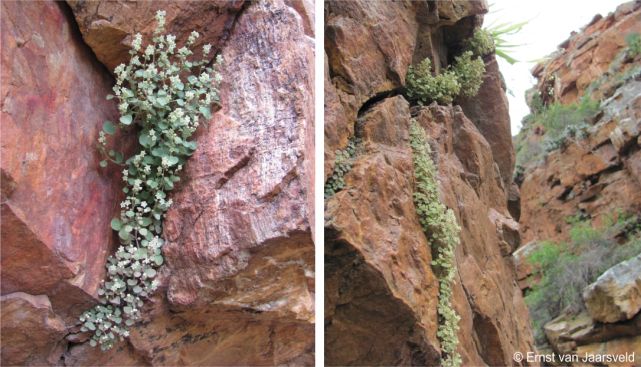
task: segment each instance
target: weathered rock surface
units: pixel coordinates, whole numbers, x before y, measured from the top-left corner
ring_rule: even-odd
[[[545,101],[558,101],[564,104],[574,102],[584,95],[589,86],[608,71],[614,58],[626,45],[625,39],[628,34],[635,32],[641,32],[641,2],[631,1],[621,5],[613,12],[604,17],[598,14],[593,20],[579,32],[573,32],[570,38],[561,44],[550,60],[535,67],[531,73],[538,79],[537,87]],[[600,85],[596,85],[592,92],[596,98],[600,98],[612,86],[608,82]]]
[[[641,130],[641,57],[632,55],[624,50],[626,37],[631,33],[641,33],[641,2],[633,1],[621,5],[612,13],[604,17],[598,15],[578,33],[573,33],[548,60],[536,66],[532,73],[539,80],[529,99],[538,91],[544,104],[560,103],[568,105],[587,95],[600,102],[599,112],[583,121],[588,125],[586,137],[566,139],[562,146],[536,161],[527,162],[516,181],[520,186],[520,231],[524,245],[514,253],[519,283],[524,290],[539,280],[531,275],[534,270],[527,260],[527,255],[543,241],[565,242],[569,239],[571,226],[567,221],[568,217],[580,215],[599,227],[623,213],[635,215],[641,212],[641,167],[639,163],[641,156],[640,134]],[[544,329],[549,343],[556,352],[576,355],[582,357],[586,354],[613,355],[640,352],[641,321],[638,277],[639,257],[629,261],[637,264],[631,267],[625,262],[610,269],[584,291],[586,311],[576,315],[564,313],[545,325]],[[522,146],[531,152],[542,151],[541,142],[546,133],[545,126],[538,124],[535,115],[520,138]],[[637,365],[629,363],[604,363],[609,366]],[[614,233],[611,240],[616,242],[623,233]]]
[[[85,46],[65,3],[2,3],[2,53],[3,66],[2,143],[2,257],[3,293],[20,292],[48,296],[52,305],[46,308],[38,302],[6,317],[3,297],[2,364],[127,365],[313,365],[314,353],[314,257],[311,224],[313,220],[313,64],[313,9],[308,2],[295,1],[192,3],[69,2],[85,41],[108,69],[120,63],[134,32],[151,33],[155,10],[166,5],[168,29],[183,41],[193,28],[201,33],[201,43],[211,42],[227,61],[222,71],[224,81],[220,91],[223,107],[197,135],[198,149],[186,166],[185,175],[172,197],[174,204],[165,221],[165,265],[160,272],[161,287],[146,307],[144,319],[132,329],[130,338],[106,353],[90,347],[74,325],[78,315],[94,302],[92,298],[101,279],[112,236],[109,223],[118,202],[119,176],[98,174],[94,144],[103,120],[116,116],[112,103],[104,100],[113,80]],[[33,325],[36,340],[31,351],[8,348],[25,342],[15,326],[19,316]],[[60,325],[46,326],[48,320],[65,320]]]
[[[586,312],[582,312],[576,315],[564,313],[548,323],[544,327],[545,334],[551,346],[557,353],[564,354],[568,354],[577,353],[577,349],[602,344],[614,339],[633,337],[641,335],[641,313],[627,322],[609,323],[601,323],[596,321]]]
[[[3,365],[9,366],[24,365],[45,365],[57,363],[65,344],[64,338],[66,331],[65,322],[54,313],[48,298],[44,295],[34,296],[19,292],[0,296],[1,320],[0,331],[2,338],[1,356]]]
[[[229,37],[237,14],[243,6],[244,0],[185,2],[151,1],[94,1],[70,0],[66,1],[72,9],[85,42],[91,47],[99,61],[105,65],[111,72],[117,65],[127,62],[130,57],[129,52],[134,33],[141,33],[146,41],[150,39],[155,28],[154,16],[157,10],[164,10],[166,14],[166,26],[167,32],[176,35],[178,44],[184,43],[192,30],[198,31],[202,35],[194,45],[199,48],[206,43],[213,45],[213,49],[216,53]]]
[[[605,218],[620,210],[627,213],[635,213],[641,211],[641,197],[637,194],[641,188],[641,172],[638,161],[641,154],[638,138],[641,131],[641,81],[632,80],[619,87],[611,96],[600,105],[603,112],[597,122],[589,130],[589,136],[584,140],[570,141],[565,149],[552,151],[543,163],[528,171],[521,186],[521,233],[524,242],[546,239],[557,240],[566,240],[568,227],[564,219],[581,212],[590,217],[598,224]]]
[[[486,64],[486,73],[482,84],[477,95],[473,98],[468,97],[460,98],[459,102],[466,115],[477,127],[491,146],[492,152],[502,179],[504,190],[507,197],[508,189],[511,185],[515,162],[515,158],[511,135],[509,112],[507,98],[497,62],[494,58]]]
[[[303,19],[297,10],[281,2],[260,2],[249,6],[240,14],[222,52],[226,63],[222,72],[224,80],[221,90],[222,108],[198,137],[199,148],[186,166],[185,179],[173,197],[175,204],[165,220],[165,236],[168,242],[163,249],[167,264],[163,271],[166,299],[157,299],[148,321],[136,329],[131,338],[132,348],[122,348],[122,353],[134,352],[151,364],[224,365],[234,364],[253,365],[294,363],[313,364],[313,330],[314,314],[313,293],[314,259],[311,226],[313,219],[313,98],[308,91],[313,91],[313,40],[305,35]],[[86,355],[74,352],[74,364],[82,364],[97,358],[91,351]]]
[[[116,209],[120,189],[117,172],[98,168],[99,156],[95,148],[95,142],[104,120],[115,117],[115,109],[103,99],[111,87],[112,80],[82,42],[72,25],[73,18],[62,4],[51,2],[2,2],[1,27],[2,47],[1,156],[2,187],[1,224],[1,290],[3,295],[25,294],[19,297],[6,299],[8,310],[2,317],[2,364],[46,363],[55,345],[54,338],[63,336],[65,324],[52,326],[47,324],[51,319],[74,323],[81,312],[95,302],[93,297],[104,274],[104,264],[112,243],[112,232],[108,225]],[[25,325],[20,332],[16,325],[23,320]],[[21,311],[13,310],[19,303],[25,305]],[[30,345],[29,350],[21,350],[20,346]]]
[[[597,321],[610,323],[614,322],[627,320],[631,318],[641,310],[641,254],[633,258],[618,264],[605,272],[593,283],[584,290],[583,297],[586,307],[591,317]]]
[[[326,201],[325,286],[325,360],[328,365],[438,365],[440,356],[440,347],[437,336],[438,281],[430,266],[432,255],[421,229],[413,202],[413,167],[408,128],[412,115],[425,128],[438,163],[441,194],[444,203],[454,210],[462,227],[462,243],[457,250],[458,275],[453,298],[454,307],[461,316],[459,336],[463,365],[515,365],[512,356],[515,351],[530,351],[534,348],[527,313],[516,282],[509,252],[518,242],[518,225],[507,212],[507,193],[490,141],[459,107],[441,106],[410,110],[407,101],[399,95],[408,65],[430,56],[438,69],[446,64],[449,47],[470,35],[478,15],[487,11],[485,2],[437,2],[429,4],[404,2],[327,2],[326,56],[327,60],[325,111],[325,176],[331,175],[335,150],[344,148],[349,138],[355,136],[361,141],[352,169],[345,175],[346,187]],[[509,127],[508,115],[500,115],[497,123]],[[511,143],[508,131],[501,141]],[[498,78],[491,69],[487,79]],[[503,254],[498,242],[504,242]],[[395,26],[389,27],[390,18]]]
[[[438,327],[436,308],[438,285],[430,266],[431,254],[418,222],[412,198],[413,189],[412,156],[408,140],[409,113],[407,103],[402,97],[387,98],[369,110],[358,120],[363,129],[356,131],[363,143],[363,151],[346,177],[347,188],[328,200],[326,214],[326,358],[329,364],[438,364],[439,348],[435,333]],[[457,252],[458,277],[454,293],[454,307],[461,316],[460,347],[464,365],[497,365],[512,364],[512,354],[518,350],[532,350],[532,341],[527,322],[527,312],[514,279],[511,264],[503,255],[499,246],[499,221],[492,221],[496,209],[506,212],[505,202],[495,202],[496,198],[503,197],[489,144],[458,108],[434,106],[420,111],[417,119],[427,130],[437,151],[443,202],[455,211],[463,228],[462,243]],[[471,183],[466,179],[473,173],[480,179]],[[489,213],[485,218],[478,216],[483,212]],[[475,161],[478,166],[465,166]]]
[[[600,356],[616,356],[624,361],[608,363],[608,366],[617,367],[635,366],[639,364],[641,357],[641,336],[637,336],[628,338],[624,337],[611,340],[601,343],[596,343],[583,346],[577,348],[577,353],[582,359],[585,356],[592,356],[593,359]],[[599,362],[591,365],[599,365],[600,363]]]

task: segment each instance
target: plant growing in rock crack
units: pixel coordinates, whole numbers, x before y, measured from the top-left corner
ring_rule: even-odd
[[[337,150],[336,152],[335,165],[332,174],[325,183],[324,192],[325,199],[329,198],[345,187],[344,175],[351,171],[353,160],[356,155],[357,147],[359,143],[359,138],[351,138],[348,143],[347,147],[343,150]]]
[[[472,96],[476,95],[483,80],[483,76],[485,72],[485,66],[483,60],[479,57],[473,57],[472,51],[465,51],[459,56],[455,57],[454,64],[449,67],[441,73],[436,75],[432,75],[431,62],[429,58],[423,60],[415,67],[411,65],[408,69],[406,80],[406,94],[409,100],[416,101],[419,105],[423,105],[433,101],[443,104],[450,104],[458,95]]]
[[[212,47],[206,44],[202,49],[203,60],[193,61],[191,48],[200,34],[192,32],[184,47],[177,48],[175,35],[164,34],[165,11],[158,11],[156,15],[157,26],[154,32],[152,42],[143,49],[141,34],[136,34],[133,41],[130,61],[115,68],[116,84],[107,99],[117,98],[120,113],[119,124],[121,128],[136,128],[140,151],[123,162],[123,153],[107,150],[106,138],[115,133],[116,127],[110,120],[105,122],[99,138],[99,148],[107,158],[99,163],[104,168],[108,160],[123,166],[124,191],[126,198],[120,203],[121,215],[111,221],[111,227],[118,233],[121,244],[115,253],[107,259],[107,277],[98,292],[101,303],[81,315],[82,331],[93,332],[90,343],[93,347],[100,343],[102,350],[110,349],[116,340],[129,336],[128,328],[140,317],[144,299],[154,292],[158,284],[155,279],[158,267],[162,265],[162,219],[172,203],[166,194],[173,189],[185,161],[196,150],[196,143],[189,140],[198,127],[200,118],[211,119],[210,105],[219,103],[217,88],[222,77],[215,69],[223,62],[219,56],[213,68],[207,59]]]
[[[459,322],[460,318],[452,306],[452,287],[455,282],[456,266],[454,250],[460,241],[460,230],[453,212],[440,202],[437,178],[437,170],[431,158],[431,151],[422,128],[415,120],[411,120],[410,131],[410,142],[413,154],[413,161],[416,184],[414,195],[414,201],[421,225],[427,237],[432,250],[436,255],[432,263],[435,267],[439,280],[439,289],[438,312],[440,319],[437,335],[440,341],[443,355],[440,366],[449,367],[457,367],[461,365],[461,358],[457,351]]]

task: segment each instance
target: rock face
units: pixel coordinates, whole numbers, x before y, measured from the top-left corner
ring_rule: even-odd
[[[641,254],[634,258],[623,262],[611,268],[603,274],[592,284],[584,290],[583,296],[586,307],[593,320],[608,323],[627,320],[631,318],[641,310]]]
[[[625,39],[628,34],[641,31],[641,3],[637,1],[631,1],[621,5],[613,12],[604,17],[600,15],[596,15],[593,20],[579,32],[573,32],[570,38],[563,42],[547,62],[539,64],[533,69],[532,73],[538,80],[537,87],[545,101],[558,101],[565,104],[573,102],[585,94],[593,82],[597,80],[610,69],[613,59],[626,45]],[[613,86],[609,83],[604,83],[590,90],[598,100]]]
[[[601,226],[610,217],[619,213],[636,214],[641,213],[641,165],[641,78],[641,56],[628,52],[625,39],[630,33],[641,33],[641,2],[633,1],[619,6],[614,12],[604,17],[598,15],[578,33],[573,33],[547,61],[536,66],[532,73],[539,81],[532,94],[538,93],[544,105],[555,103],[569,105],[586,96],[600,102],[597,113],[583,121],[587,125],[586,136],[567,138],[561,147],[550,152],[540,161],[529,163],[516,181],[520,186],[520,232],[524,244],[514,255],[520,285],[525,291],[539,280],[532,276],[533,269],[527,260],[528,253],[537,248],[542,241],[564,242],[569,239],[571,226],[566,219],[573,216],[589,219],[594,226]],[[639,300],[639,256],[611,268],[583,291],[584,305],[587,310],[577,314],[564,312],[544,326],[546,337],[553,350],[558,353],[582,356],[589,354],[617,354],[636,353],[638,365],[641,349],[641,318]],[[531,149],[538,146],[545,135],[545,126],[537,123],[535,114],[526,127],[523,146]],[[633,360],[628,363],[605,363],[610,366],[635,365]],[[619,233],[613,235],[612,242],[617,240]]]
[[[238,13],[245,2],[241,0],[223,1],[181,2],[164,2],[142,1],[137,2],[115,1],[93,1],[71,0],[67,2],[72,9],[85,42],[94,52],[99,61],[105,65],[110,71],[121,63],[125,63],[130,57],[128,53],[134,34],[141,33],[144,39],[150,39],[156,24],[152,21],[157,9],[166,11],[167,32],[176,35],[178,44],[184,43],[192,29],[204,35],[196,41],[195,47],[199,47],[210,42],[214,47],[214,51],[219,51],[221,47],[229,37]]]
[[[3,2],[1,22],[2,52],[1,155],[2,190],[1,221],[1,290],[3,297],[2,338],[2,364],[44,364],[57,343],[63,344],[66,326],[64,320],[72,325],[83,310],[95,302],[93,297],[104,274],[104,265],[112,244],[112,232],[108,225],[116,209],[120,191],[117,172],[99,169],[95,143],[103,121],[115,117],[115,109],[104,101],[104,97],[110,90],[112,81],[101,65],[95,61],[70,22],[72,18],[63,4],[51,2]],[[18,334],[17,324],[22,322],[26,324]],[[29,345],[29,351],[21,350],[20,346]]]
[[[588,93],[596,100],[601,100],[601,111],[592,123],[587,139],[569,141],[564,148],[551,152],[542,163],[528,169],[520,188],[521,198],[521,232],[524,243],[540,239],[567,240],[567,228],[565,218],[580,212],[590,217],[598,223],[606,216],[621,210],[628,213],[641,212],[641,197],[637,194],[641,188],[641,173],[639,143],[641,128],[641,82],[636,75],[641,71],[641,62],[640,58],[623,57],[624,37],[631,32],[641,33],[641,2],[631,2],[622,5],[613,13],[604,18],[598,18],[579,33],[573,35],[549,61],[536,67],[532,73],[540,79],[536,89],[546,98],[566,104]],[[534,129],[528,139],[533,143],[543,131]],[[549,97],[547,80],[554,80],[553,94]]]
[[[327,59],[325,112],[325,177],[331,175],[335,150],[344,148],[349,138],[356,137],[360,141],[352,168],[345,176],[346,187],[326,201],[325,222],[325,360],[328,365],[439,365],[440,351],[437,330],[438,280],[431,267],[432,255],[416,214],[412,196],[414,188],[412,153],[409,143],[409,119],[414,117],[426,131],[439,169],[440,190],[443,203],[454,211],[462,228],[461,243],[456,252],[458,273],[453,299],[454,307],[460,316],[459,349],[464,365],[514,365],[513,352],[534,350],[527,312],[516,283],[510,253],[518,244],[518,226],[507,211],[507,191],[499,164],[500,158],[494,155],[494,141],[508,142],[511,153],[508,115],[500,115],[495,122],[505,134],[486,135],[481,126],[486,120],[480,115],[467,116],[466,107],[434,105],[413,109],[399,93],[408,65],[429,56],[439,68],[446,66],[448,50],[470,34],[487,8],[484,2],[438,2],[427,4],[412,2],[335,2],[326,3],[326,49]],[[491,56],[487,61],[486,84],[498,79],[497,70],[490,66],[496,61]],[[487,96],[497,103],[505,103],[504,96]],[[476,102],[470,99],[468,106],[473,110]],[[395,27],[388,27],[391,18]]]
[[[117,116],[111,102],[104,100],[113,81],[91,52],[109,69],[122,61],[133,33],[150,34],[155,10],[164,4],[145,2],[72,2],[68,4],[40,2],[2,4],[3,66],[3,87],[2,166],[3,195],[2,218],[2,364],[125,365],[312,365],[314,352],[314,245],[312,241],[313,205],[313,7],[302,1],[167,3],[167,29],[177,35],[179,45],[193,29],[201,33],[201,43],[211,42],[226,60],[221,89],[222,108],[197,134],[198,150],[188,162],[180,185],[172,195],[174,204],[165,221],[165,265],[160,272],[161,287],[145,307],[144,319],[132,329],[130,338],[107,353],[91,348],[75,326],[78,315],[92,304],[111,245],[112,232],[108,226],[117,205],[120,180],[116,172],[98,170],[94,145],[103,120]],[[34,335],[33,350],[25,349],[18,322],[33,324]]]
[[[618,323],[597,323],[586,311],[577,315],[563,314],[546,324],[544,328],[547,338],[556,353],[563,354],[570,354],[575,353],[583,357],[586,353],[595,354],[614,354],[613,345],[617,346],[620,352],[626,353],[639,352],[639,341],[641,333],[641,313],[628,322]]]
[[[64,321],[54,314],[51,304],[46,295],[33,296],[19,291],[0,297],[2,323],[0,327],[0,332],[3,336],[2,355],[2,362],[6,365],[45,365],[57,363],[65,343],[64,339],[67,329]]]

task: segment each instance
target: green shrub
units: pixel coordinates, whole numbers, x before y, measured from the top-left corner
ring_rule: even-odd
[[[431,62],[428,57],[419,63],[417,67],[411,66],[409,67],[406,79],[406,87],[407,95],[410,100],[416,101],[421,105],[425,105],[432,101],[435,101],[442,104],[447,104],[451,103],[461,90],[461,86],[454,72],[447,70],[439,75],[433,76],[431,69]]]
[[[555,103],[548,106],[535,117],[537,122],[541,124],[545,129],[545,133],[547,137],[555,138],[563,134],[565,128],[572,125],[577,125],[584,124],[586,120],[596,114],[599,109],[599,102],[592,100],[589,96],[585,96],[577,103],[565,105],[559,103]]]
[[[435,267],[439,282],[439,298],[438,303],[439,325],[437,335],[441,343],[441,350],[444,355],[441,360],[441,366],[450,367],[458,367],[461,363],[461,358],[457,351],[459,323],[460,318],[452,306],[452,287],[455,282],[456,270],[455,248],[460,243],[460,230],[453,212],[440,202],[437,177],[437,169],[432,161],[430,148],[426,141],[425,133],[416,121],[412,119],[410,127],[410,142],[413,154],[413,161],[416,184],[414,195],[414,201],[420,222],[430,245],[432,252],[436,254],[432,263]]]
[[[119,233],[120,245],[114,254],[107,259],[107,277],[98,291],[100,304],[81,314],[82,332],[91,332],[90,346],[100,345],[103,350],[111,348],[117,338],[121,340],[129,335],[128,329],[140,318],[144,300],[154,292],[159,283],[155,279],[158,269],[164,262],[161,250],[164,242],[162,238],[162,220],[173,201],[166,197],[179,179],[179,173],[187,159],[196,150],[196,143],[190,140],[199,125],[200,118],[210,119],[210,105],[219,101],[217,88],[222,76],[209,65],[207,57],[211,50],[210,44],[203,47],[203,60],[191,61],[189,57],[194,53],[189,49],[200,35],[193,31],[185,46],[177,50],[174,35],[163,35],[166,12],[160,11],[156,14],[157,24],[152,43],[142,49],[142,37],[139,33],[134,37],[129,64],[115,67],[116,84],[107,99],[118,99],[120,115],[118,127],[138,134],[138,152],[124,161],[123,153],[108,149],[107,138],[115,133],[116,125],[109,121],[105,122],[99,137],[99,148],[106,156],[100,165],[105,168],[108,160],[122,166],[125,198],[120,204],[121,214],[111,221],[111,228]],[[216,69],[223,61],[217,57]],[[192,74],[197,69],[198,75]]]
[[[484,56],[490,54],[495,51],[495,44],[492,35],[488,30],[479,28],[474,32],[473,36],[468,39],[464,41],[464,49],[473,52],[474,56]]]
[[[427,58],[420,62],[417,67],[411,66],[409,67],[406,79],[406,95],[411,101],[415,101],[420,105],[424,105],[434,101],[441,104],[450,104],[458,95],[475,96],[483,80],[483,75],[485,71],[485,65],[480,57],[472,58],[473,55],[471,51],[467,51],[455,58],[455,63],[438,75],[432,75],[431,65],[431,61]]]
[[[536,339],[538,343],[545,343],[543,326],[564,311],[578,312],[584,308],[582,293],[585,287],[592,283],[604,272],[618,263],[641,253],[641,234],[636,217],[619,216],[619,221],[607,220],[600,228],[594,227],[588,220],[571,220],[570,241],[566,243],[543,242],[528,258],[541,278],[526,295],[525,299],[529,308]],[[617,238],[623,232],[625,239],[621,245]]]
[[[587,130],[590,126],[585,123],[581,122],[574,125],[567,125],[559,135],[554,137],[548,136],[543,140],[542,144],[543,152],[548,153],[558,149],[564,148],[569,140],[573,139],[578,140],[585,139],[587,136]]]
[[[640,55],[641,55],[641,34],[637,33],[631,33],[626,36],[627,52],[630,57],[634,58]]]
[[[328,179],[324,187],[324,196],[326,200],[345,187],[344,176],[351,170],[354,158],[357,153],[357,148],[360,141],[356,138],[351,138],[348,143],[347,147],[343,150],[337,150],[336,152],[334,168],[332,174]]]
[[[466,51],[462,55],[455,57],[455,61],[452,69],[454,72],[460,85],[460,94],[466,96],[471,97],[476,95],[483,81],[483,76],[485,72],[485,65],[483,61],[480,57],[472,58],[474,54],[470,51]]]

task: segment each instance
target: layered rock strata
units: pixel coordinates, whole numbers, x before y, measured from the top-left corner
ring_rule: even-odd
[[[326,3],[325,178],[332,174],[335,150],[343,149],[354,136],[359,143],[351,170],[344,176],[346,187],[327,200],[325,214],[325,287],[325,361],[330,365],[439,365],[440,347],[436,333],[439,325],[437,314],[438,280],[431,267],[432,254],[421,228],[413,201],[414,178],[408,128],[411,117],[415,118],[427,133],[437,166],[442,202],[453,210],[462,229],[461,244],[456,251],[457,276],[453,299],[454,308],[461,317],[458,349],[465,365],[519,365],[511,359],[515,351],[533,351],[533,343],[526,308],[515,280],[510,254],[518,244],[518,227],[507,210],[507,189],[511,182],[511,168],[514,161],[505,96],[493,55],[487,58],[483,92],[475,98],[457,101],[454,106],[411,107],[401,94],[408,66],[430,56],[437,69],[445,67],[462,40],[470,36],[488,8],[484,2],[336,2]],[[496,113],[491,120],[480,106],[489,103]]]

